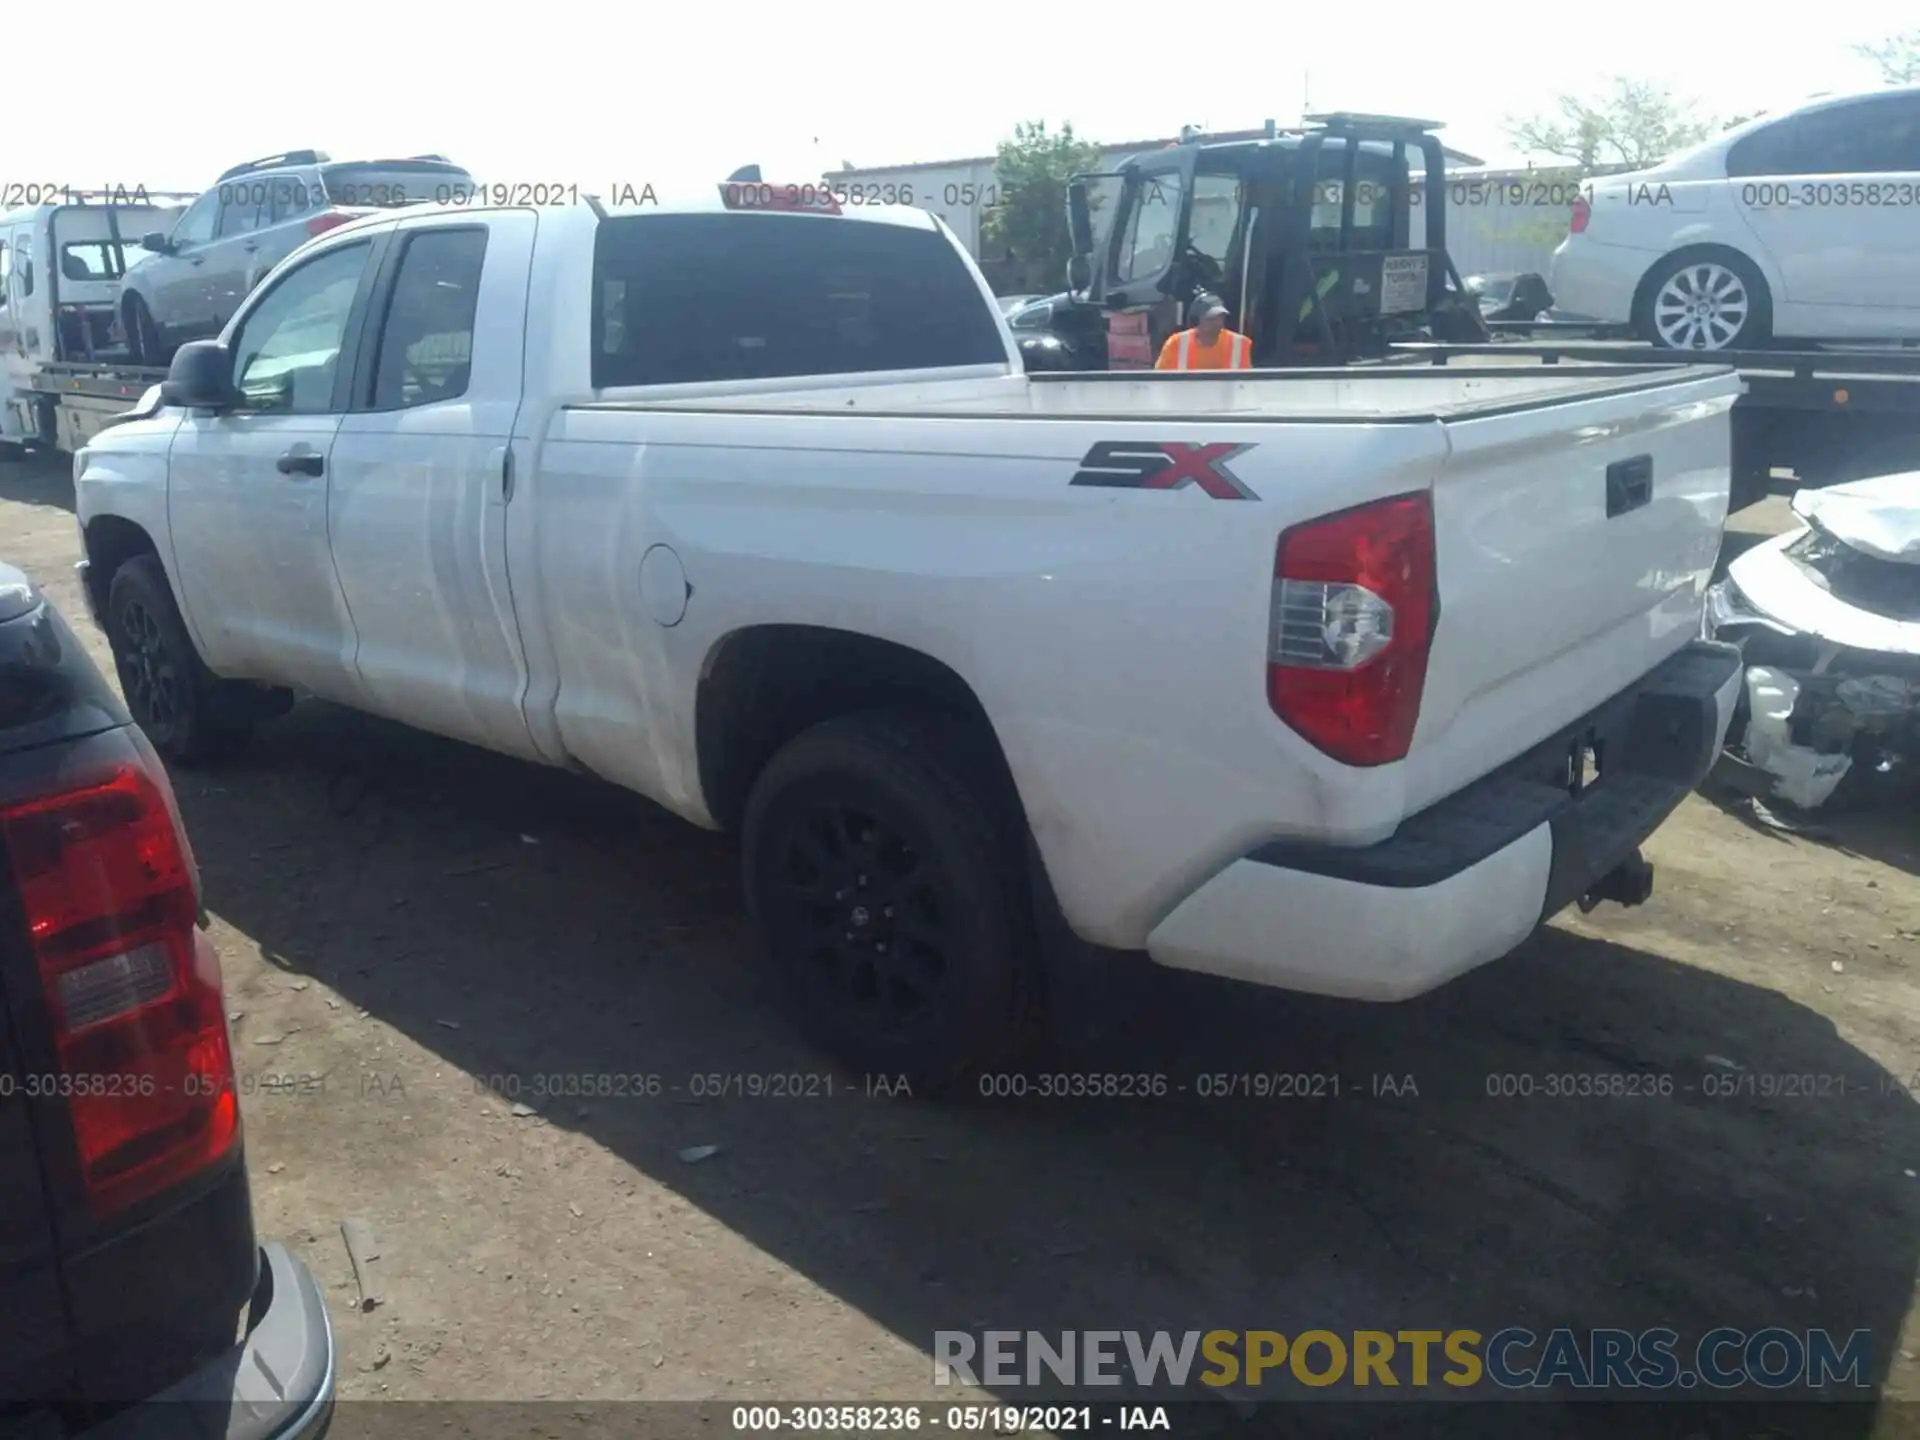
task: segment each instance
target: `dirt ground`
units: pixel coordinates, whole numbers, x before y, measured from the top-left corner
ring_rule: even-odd
[[[731,847],[619,791],[307,702],[229,768],[176,775],[226,972],[259,1230],[289,1242],[327,1286],[342,1353],[341,1396],[350,1398],[841,1400],[937,1398],[929,1358],[936,1329],[1478,1328],[1625,1325],[1870,1328],[1878,1394],[1920,1398],[1920,1366],[1903,1351],[1920,1249],[1920,1108],[1899,1088],[1920,1073],[1920,831],[1910,795],[1799,836],[1758,824],[1736,803],[1693,796],[1648,846],[1659,875],[1651,904],[1560,918],[1515,955],[1418,1002],[1378,1008],[1265,993],[1172,973],[1160,976],[1151,1033],[1113,1065],[1189,1086],[1159,1101],[929,1103],[868,1095],[795,1039],[751,973]],[[79,553],[64,460],[0,466],[0,552],[42,583],[106,665],[70,568]],[[1670,1074],[1671,1098],[1490,1098],[1489,1076]],[[1202,1071],[1338,1074],[1338,1100],[1199,1100]],[[1845,1092],[1800,1099],[1706,1093],[1730,1074],[1845,1076]],[[350,1215],[372,1225],[386,1302],[363,1314],[338,1227]],[[805,1098],[712,1097],[723,1076],[818,1075]],[[1775,505],[1736,518],[1746,530],[1779,526]],[[522,1114],[485,1077],[518,1077]],[[1375,1074],[1405,1093],[1374,1096]]]

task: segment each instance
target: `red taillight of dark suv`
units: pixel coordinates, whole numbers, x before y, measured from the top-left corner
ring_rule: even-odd
[[[1384,499],[1292,528],[1280,537],[1276,550],[1267,680],[1270,705],[1275,714],[1324,752],[1352,766],[1374,766],[1398,761],[1408,754],[1420,707],[1437,608],[1435,541],[1430,494],[1419,492]]]
[[[0,827],[11,855],[62,1069],[55,1088],[68,1106],[87,1199],[96,1216],[106,1216],[168,1189],[229,1153],[240,1128],[217,957],[197,928],[198,901],[193,859],[162,771],[128,762],[69,789],[0,810]]]

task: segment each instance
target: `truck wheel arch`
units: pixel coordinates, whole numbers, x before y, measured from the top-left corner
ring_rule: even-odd
[[[158,556],[158,549],[148,532],[135,522],[115,514],[102,514],[88,521],[85,531],[85,547],[88,560],[86,582],[97,614],[105,615],[113,576],[129,560],[144,553]]]
[[[699,779],[709,813],[724,830],[738,829],[751,787],[765,765],[789,740],[822,721],[850,713],[907,705],[952,714],[978,728],[1012,804],[1020,806],[1017,788],[988,715],[971,686],[946,663],[909,646],[854,632],[807,625],[775,624],[740,629],[722,638],[709,653],[696,694],[695,728]]]

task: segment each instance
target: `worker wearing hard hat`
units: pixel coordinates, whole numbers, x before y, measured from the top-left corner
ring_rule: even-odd
[[[1248,337],[1224,328],[1228,310],[1216,296],[1202,293],[1189,306],[1190,327],[1167,338],[1154,368],[1166,370],[1251,369],[1251,343]]]

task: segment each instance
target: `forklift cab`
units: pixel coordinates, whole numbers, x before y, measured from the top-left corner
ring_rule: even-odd
[[[1184,326],[1187,303],[1202,290],[1219,295],[1233,316],[1229,327],[1251,337],[1255,365],[1326,364],[1383,354],[1392,341],[1417,335],[1468,340],[1485,334],[1477,309],[1449,265],[1444,238],[1444,204],[1422,205],[1422,195],[1444,196],[1444,157],[1433,122],[1346,113],[1308,117],[1308,128],[1225,144],[1190,138],[1130,162],[1114,173],[1074,177],[1068,194],[1074,249],[1069,282],[1081,304],[1077,316],[1056,319],[1057,328],[1075,327],[1075,348],[1105,358],[1108,368],[1150,368],[1167,336]],[[1418,156],[1424,192],[1409,165]],[[1096,231],[1094,211],[1106,211]]]

